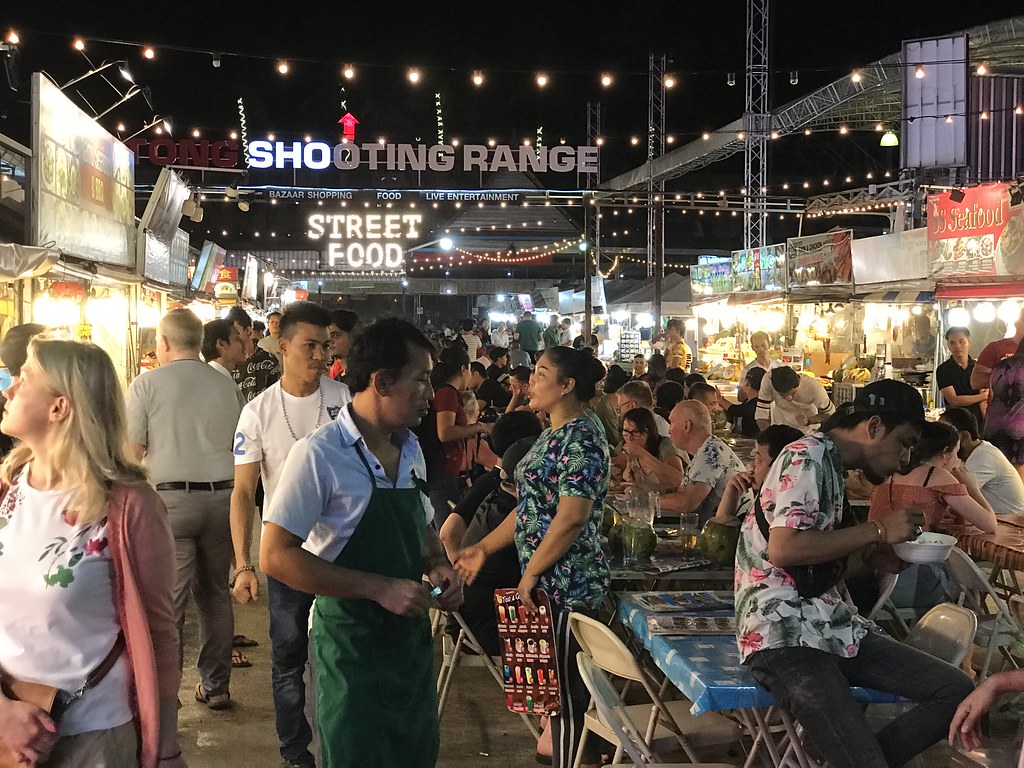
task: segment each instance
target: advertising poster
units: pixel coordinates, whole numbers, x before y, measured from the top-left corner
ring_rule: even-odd
[[[927,197],[927,229],[929,276],[935,279],[964,278],[1011,278],[1024,276],[1024,206],[1011,206],[1009,192],[1004,182],[961,189],[963,199],[958,202],[951,198],[952,190]]]
[[[34,198],[31,229],[33,244],[58,248],[65,253],[92,261],[128,267],[135,263],[135,229],[134,166],[132,154],[122,143],[76,106],[44,75],[35,72],[32,77],[33,150],[36,161],[32,165]]]
[[[783,289],[783,274],[786,249],[784,245],[779,244],[744,250],[732,251],[731,291],[745,292],[752,291],[779,291]]]
[[[719,294],[728,294],[732,289],[732,261],[730,257],[699,256],[697,265],[691,267],[692,295],[696,298],[701,296]]]
[[[539,611],[533,615],[527,613],[517,589],[497,589],[494,595],[495,607],[498,619],[498,634],[502,647],[503,675],[507,708],[513,712],[539,715],[557,713],[560,707],[560,691],[557,673],[553,631],[549,597],[543,590],[535,589],[531,595]]]
[[[851,285],[853,276],[852,261],[852,230],[840,230],[817,235],[788,239],[786,252],[789,263],[789,284],[791,288]]]

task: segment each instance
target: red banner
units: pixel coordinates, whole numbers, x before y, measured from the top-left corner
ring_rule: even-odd
[[[237,283],[238,279],[238,267],[230,267],[222,266],[216,271],[214,283]]]
[[[1011,277],[1024,275],[1024,210],[1021,206],[1011,207],[1009,192],[1004,182],[946,192],[928,197],[927,224],[929,275],[935,278],[972,277]],[[950,198],[954,192],[963,194],[963,199],[958,202]]]

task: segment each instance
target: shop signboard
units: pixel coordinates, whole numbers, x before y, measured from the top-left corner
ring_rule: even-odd
[[[779,244],[731,252],[731,283],[727,291],[741,292],[758,291],[781,291],[784,287],[783,275],[785,262],[786,246]]]
[[[320,269],[343,272],[404,272],[406,248],[420,239],[420,226],[424,217],[417,213],[315,213],[307,218],[307,235],[311,240],[320,241],[325,247],[321,252]]]
[[[226,253],[225,249],[210,241],[205,241],[197,262],[196,268],[191,279],[191,287],[193,291],[206,292],[212,292],[216,283],[216,278],[223,263]]]
[[[172,282],[172,270],[180,278],[180,270],[171,268],[173,245],[179,231],[178,226],[182,216],[182,205],[189,196],[189,188],[182,178],[175,172],[165,168],[161,171],[139,222],[137,249],[137,271],[147,278],[167,285],[183,285],[184,281]]]
[[[852,230],[838,230],[817,235],[787,239],[788,276],[790,288],[798,288],[834,286],[848,286],[852,284]]]
[[[853,271],[855,283],[859,286],[863,285],[926,280],[928,276],[927,241],[925,227],[867,238],[856,238],[852,242]]]
[[[32,164],[32,190],[30,228],[32,244],[57,248],[63,252],[83,259],[131,268],[136,262],[135,238],[134,164],[132,154],[117,138],[108,133],[90,116],[76,106],[43,74],[35,72],[32,76],[32,141],[35,160]]]
[[[706,256],[699,256],[697,265],[691,267],[692,296],[697,297],[705,295],[726,294],[732,290],[732,260],[728,257]]]
[[[937,280],[972,278],[1007,279],[1024,277],[1024,205],[1011,206],[1009,192],[1004,182],[943,192],[928,197],[927,224],[929,276]],[[953,199],[954,192],[963,197],[958,201]]]

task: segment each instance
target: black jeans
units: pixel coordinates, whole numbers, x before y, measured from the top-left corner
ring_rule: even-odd
[[[833,768],[897,768],[945,736],[957,706],[974,688],[972,681],[959,669],[918,650],[872,632],[861,641],[858,655],[849,659],[806,647],[771,649],[754,653],[747,660],[752,676],[780,702],[803,727],[809,740]],[[860,686],[895,694],[919,704],[889,723],[876,734],[871,731],[862,709],[849,692],[849,686]]]

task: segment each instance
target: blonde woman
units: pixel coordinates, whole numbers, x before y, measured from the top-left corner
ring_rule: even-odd
[[[22,373],[3,394],[6,399],[0,429],[20,442],[0,466],[0,675],[60,688],[52,718],[35,706],[0,695],[0,752],[6,750],[24,765],[67,768],[139,766],[146,768],[177,768],[184,765],[177,739],[178,639],[172,608],[174,550],[163,504],[146,482],[144,470],[127,458],[124,397],[110,358],[96,345],[38,338],[32,341]]]

